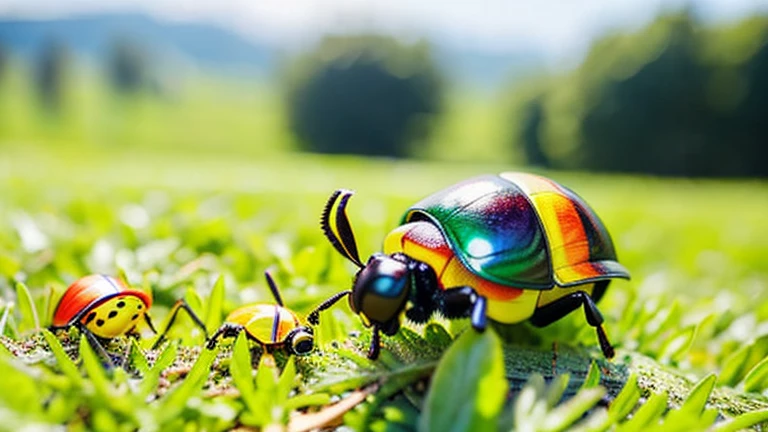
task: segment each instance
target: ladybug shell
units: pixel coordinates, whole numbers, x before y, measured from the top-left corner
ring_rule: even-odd
[[[295,313],[285,308],[275,304],[268,304],[255,304],[241,307],[231,312],[227,317],[225,321],[231,323],[242,325],[247,333],[252,337],[261,343],[268,345],[275,345],[284,343],[289,333],[295,328],[301,326],[300,320]]]
[[[56,327],[60,327],[73,324],[76,319],[83,316],[86,312],[115,297],[134,296],[140,299],[147,309],[151,306],[152,299],[149,294],[141,290],[131,289],[123,282],[118,279],[104,275],[88,275],[77,280],[69,286],[60,300],[55,310],[52,324]]]
[[[430,221],[438,227],[453,251],[465,267],[478,276],[499,284],[534,290],[545,290],[557,285],[564,287],[613,278],[629,278],[629,272],[618,262],[611,238],[603,224],[591,208],[575,193],[550,179],[526,173],[505,172],[498,175],[484,175],[467,180],[425,198],[410,208],[403,218],[403,223],[418,221]]]

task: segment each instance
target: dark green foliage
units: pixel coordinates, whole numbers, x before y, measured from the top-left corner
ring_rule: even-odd
[[[525,106],[521,121],[523,124],[523,128],[521,136],[523,147],[523,153],[527,162],[532,165],[544,167],[549,167],[550,163],[549,158],[542,149],[540,130],[544,116],[542,104],[542,98],[538,97],[528,102]]]
[[[123,39],[119,39],[113,42],[108,58],[108,76],[113,88],[120,92],[127,93],[135,93],[145,88],[148,83],[148,60],[146,54],[139,45],[128,40]]]
[[[768,99],[768,19],[751,19],[731,28],[704,28],[688,12],[662,17],[638,34],[610,36],[595,44],[586,60],[575,73],[551,84],[543,99],[543,115],[521,116],[523,133],[521,138],[527,161],[539,165],[549,157],[554,167],[689,176],[768,176],[768,165],[762,162],[768,159],[768,127],[763,119]],[[530,111],[536,115],[539,101],[528,102]]]
[[[69,59],[66,47],[54,40],[50,40],[44,46],[36,62],[36,87],[42,104],[48,111],[58,111],[61,107],[64,97],[66,75],[69,61]]]
[[[289,121],[303,148],[307,150],[328,153],[358,154],[402,157],[413,153],[411,146],[428,135],[431,118],[440,108],[442,86],[426,45],[406,46],[388,38],[375,36],[352,36],[348,37],[329,37],[322,42],[315,52],[300,60],[295,67],[294,76],[288,83]]]

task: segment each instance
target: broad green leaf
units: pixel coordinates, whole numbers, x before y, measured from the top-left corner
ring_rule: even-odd
[[[215,331],[221,323],[221,319],[223,311],[223,304],[225,291],[224,276],[220,275],[217,279],[211,292],[208,302],[208,307],[206,313],[205,325],[210,335]]]
[[[601,373],[597,364],[594,360],[590,362],[590,366],[580,389],[592,388],[597,387],[600,383]]]
[[[42,333],[47,342],[63,373],[78,387],[82,387],[83,381],[77,367],[70,357],[66,353],[60,342],[53,333],[46,329],[43,329]]]
[[[594,407],[606,393],[605,389],[601,387],[597,387],[581,390],[576,395],[547,414],[541,427],[541,432],[558,432],[568,429],[588,411]]]
[[[426,397],[425,405],[418,427],[422,431],[446,431],[493,430],[506,395],[508,386],[505,375],[501,343],[491,328],[482,333],[470,330],[464,332],[448,349],[438,364]]]
[[[25,284],[21,282],[16,282],[16,291],[19,310],[23,318],[22,323],[24,324],[19,328],[22,330],[29,329],[40,330],[40,322],[34,301],[29,290]]]
[[[768,357],[766,357],[751,369],[747,374],[744,380],[744,390],[748,392],[762,392],[768,385]]]

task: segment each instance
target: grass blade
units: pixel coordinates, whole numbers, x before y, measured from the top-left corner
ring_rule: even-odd
[[[77,387],[82,387],[83,381],[76,365],[69,356],[68,356],[60,342],[53,333],[46,329],[43,329],[42,333],[48,344],[63,374],[67,376]]]
[[[145,375],[150,369],[147,359],[139,344],[138,340],[134,338],[131,338],[130,361],[133,366],[141,374]]]
[[[39,330],[40,328],[40,323],[38,313],[35,306],[34,301],[29,290],[25,284],[21,282],[16,282],[16,291],[19,310],[23,318],[20,328],[23,330],[28,328],[27,325],[31,325],[30,329]],[[28,323],[30,319],[32,322]]]
[[[195,363],[182,383],[172,390],[163,398],[161,403],[157,407],[160,419],[160,423],[164,423],[177,416],[182,412],[188,401],[202,386],[206,380],[210,371],[210,367],[218,352],[218,347],[212,350],[203,349]]]
[[[766,357],[751,369],[747,374],[744,380],[744,390],[748,392],[762,392],[768,385],[768,357]]]
[[[627,380],[624,386],[612,403],[608,411],[609,416],[613,419],[614,422],[619,422],[629,415],[637,404],[641,395],[637,385],[637,376],[633,374]]]
[[[600,386],[579,391],[575,396],[548,413],[541,428],[542,432],[559,432],[567,429],[582,417],[588,411],[596,406],[596,405],[605,394],[606,390]]]
[[[230,365],[230,372],[235,386],[239,391],[242,399],[247,408],[252,411],[259,411],[258,400],[255,396],[255,388],[252,371],[251,355],[247,338],[245,332],[241,332],[237,337],[234,343]]]
[[[110,398],[110,387],[109,380],[99,358],[95,353],[89,343],[85,335],[80,336],[79,348],[80,356],[82,360],[84,368],[93,385],[98,397],[106,401]]]
[[[768,409],[766,410],[760,410],[744,413],[738,416],[714,425],[710,430],[710,432],[734,432],[744,430],[752,427],[760,423],[768,422]]]
[[[590,364],[587,374],[582,384],[581,389],[593,388],[598,386],[600,383],[601,373],[597,363],[593,360]]]
[[[661,393],[654,393],[635,413],[631,419],[621,425],[620,430],[623,432],[631,432],[640,431],[646,429],[653,429],[657,425],[667,408],[668,395],[665,391]]]
[[[218,327],[221,323],[221,318],[223,310],[223,305],[225,290],[223,275],[220,275],[215,283],[208,301],[208,308],[206,314],[205,325],[209,334],[212,334]]]
[[[139,391],[139,393],[142,398],[146,398],[156,390],[162,371],[171,365],[176,358],[177,348],[176,344],[170,343],[165,345],[164,349],[158,356],[155,362],[144,376]]]

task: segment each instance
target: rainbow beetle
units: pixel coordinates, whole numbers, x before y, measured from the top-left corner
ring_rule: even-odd
[[[69,286],[57,304],[50,329],[52,330],[65,329],[75,325],[91,344],[107,362],[111,363],[110,358],[99,341],[109,339],[128,334],[133,335],[141,317],[153,333],[158,334],[148,312],[152,304],[151,294],[144,291],[128,287],[122,280],[105,275],[95,274],[82,277]],[[204,325],[194,314],[186,303],[181,300],[172,308],[172,318],[167,327],[161,334],[158,342],[164,337],[179,310],[185,309],[202,329],[207,336]]]
[[[384,253],[373,254],[365,265],[359,259],[355,238],[346,213],[346,205],[353,192],[336,190],[325,205],[321,220],[323,232],[336,250],[359,267],[351,290],[341,292],[328,299],[307,317],[312,325],[319,324],[319,313],[348,295],[350,306],[373,331],[368,358],[378,358],[380,340],[379,332],[393,336],[399,329],[401,312],[414,323],[425,323],[435,311],[449,318],[469,318],[474,329],[484,331],[488,319],[507,324],[529,320],[535,326],[546,326],[583,305],[588,324],[595,327],[602,351],[608,359],[615,354],[602,326],[603,318],[595,304],[602,296],[612,278],[629,278],[629,272],[618,262],[610,235],[594,211],[575,193],[550,179],[526,173],[507,172],[497,175],[485,175],[469,179],[427,197],[408,209],[402,219],[402,224],[388,234],[384,241]]]
[[[231,312],[226,318],[222,325],[207,342],[207,349],[214,349],[220,337],[235,337],[244,330],[248,338],[260,344],[266,352],[285,347],[288,352],[297,355],[305,355],[312,351],[314,344],[314,334],[311,327],[302,325],[297,315],[292,311],[285,308],[277,286],[269,273],[265,271],[265,276],[269,287],[277,304],[258,303],[241,307]]]

